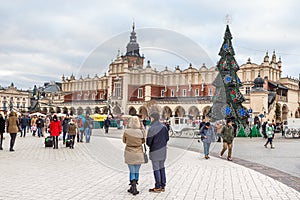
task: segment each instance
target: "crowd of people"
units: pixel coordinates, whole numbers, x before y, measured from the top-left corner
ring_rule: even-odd
[[[15,151],[14,146],[17,135],[20,133],[20,137],[24,137],[25,138],[27,134],[31,133],[33,137],[50,137],[53,142],[53,149],[58,149],[58,145],[59,137],[63,141],[63,145],[66,145],[67,141],[69,143],[69,147],[73,149],[75,141],[77,135],[77,142],[83,142],[84,138],[86,143],[90,143],[90,137],[92,133],[93,121],[88,114],[85,116],[80,114],[77,118],[67,115],[69,114],[58,116],[56,113],[47,115],[29,115],[23,114],[18,116],[16,112],[12,111],[7,116],[2,112],[0,112],[0,150],[3,150],[3,146],[4,134],[5,132],[9,133],[11,138],[10,142],[9,151]]]
[[[139,172],[142,164],[148,163],[146,144],[149,149],[149,158],[151,161],[155,182],[154,187],[149,189],[149,192],[159,193],[165,191],[166,183],[165,161],[167,157],[167,144],[169,140],[169,129],[168,124],[160,122],[160,116],[158,112],[154,112],[150,114],[151,124],[147,130],[145,121],[136,116],[131,116],[128,120],[123,133],[123,143],[125,144],[124,157],[125,162],[128,166],[129,172],[129,186],[128,192],[134,195],[140,194],[137,188],[139,177]],[[9,151],[14,151],[14,145],[18,132],[21,132],[20,137],[25,137],[30,132],[32,136],[45,137],[49,134],[53,141],[53,149],[58,149],[59,136],[64,144],[69,143],[69,147],[73,150],[75,142],[84,142],[89,143],[92,132],[93,122],[89,115],[80,115],[75,118],[71,116],[60,117],[56,114],[44,116],[17,116],[16,112],[11,111],[7,117],[0,113],[0,150],[3,150],[2,144],[3,142],[3,133],[8,132],[11,138],[9,146]],[[232,119],[222,120],[212,124],[204,118],[199,124],[200,138],[203,144],[204,155],[205,159],[209,159],[210,145],[214,142],[223,142],[222,150],[218,156],[222,157],[228,149],[227,158],[228,161],[232,161],[232,155],[233,141],[236,135],[236,128],[234,127]],[[274,128],[271,122],[265,125],[265,134],[267,141],[265,147],[270,143],[272,149],[274,148],[272,142],[274,135]],[[108,117],[104,122],[104,128],[106,134],[111,123]]]

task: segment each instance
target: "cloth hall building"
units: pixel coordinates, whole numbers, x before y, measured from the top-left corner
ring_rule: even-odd
[[[151,111],[155,110],[159,111],[163,119],[172,116],[176,116],[180,117],[187,116],[196,117],[204,115],[208,112],[212,104],[212,99],[215,93],[215,88],[213,82],[218,73],[216,66],[194,66],[191,64],[187,66],[171,68],[167,67],[163,71],[158,71],[152,67],[150,61],[146,62],[141,54],[134,25],[127,46],[125,55],[119,55],[110,63],[108,72],[100,77],[96,75],[93,77],[88,76],[77,79],[73,74],[69,77],[62,76],[62,94],[65,96],[63,102],[56,105],[67,111],[75,114],[80,112],[95,113],[93,112],[106,113],[109,107],[114,115],[125,114],[140,114],[144,118],[148,116]],[[245,96],[246,100],[243,104],[246,108],[251,109],[255,115],[262,114],[266,117],[272,119],[275,113],[276,102],[280,105],[282,121],[288,117],[299,117],[299,80],[287,77],[282,77],[282,63],[280,57],[277,61],[275,52],[274,51],[270,60],[267,52],[261,64],[256,64],[251,62],[250,57],[247,63],[241,65],[238,74],[243,85],[241,90]]]

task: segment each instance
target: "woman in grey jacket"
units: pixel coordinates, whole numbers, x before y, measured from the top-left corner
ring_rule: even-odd
[[[210,122],[206,122],[205,124],[206,125],[202,127],[200,131],[201,139],[203,143],[205,159],[209,159],[209,152],[210,144],[213,142],[215,142],[215,133],[214,129],[210,124]]]

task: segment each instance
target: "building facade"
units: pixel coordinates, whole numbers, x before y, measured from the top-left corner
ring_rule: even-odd
[[[57,107],[63,107],[66,112],[79,113],[85,112],[92,113],[96,112],[101,113],[106,113],[109,107],[115,115],[122,114],[139,114],[144,117],[148,116],[151,111],[156,110],[160,112],[162,118],[168,118],[171,116],[176,116],[181,117],[185,116],[196,117],[206,115],[212,104],[212,98],[215,94],[215,88],[212,84],[218,72],[215,66],[206,67],[205,64],[198,66],[189,65],[181,68],[178,66],[173,69],[166,67],[161,72],[152,67],[150,60],[144,65],[144,57],[140,55],[138,43],[134,25],[127,46],[125,55],[119,55],[110,63],[108,72],[101,77],[96,76],[76,79],[74,75],[69,77],[62,76],[62,92],[64,96],[63,102],[59,103]],[[243,85],[242,92],[246,99],[243,105],[247,108],[252,109],[254,115],[264,114],[264,117],[274,119],[276,104],[279,104],[281,108],[281,119],[283,120],[289,117],[299,117],[299,80],[286,77],[281,77],[282,71],[282,65],[281,58],[277,62],[275,53],[274,51],[270,61],[267,52],[261,64],[252,63],[250,58],[246,64],[241,65],[238,74]],[[255,85],[254,80],[259,76],[263,81],[262,86],[263,90],[255,90]]]
[[[1,87],[0,90],[0,99],[1,111],[8,112],[11,108],[16,111],[21,113],[22,112],[27,112],[30,105],[30,102],[31,92],[22,90],[16,88],[12,82],[11,85],[7,87]]]
[[[276,119],[280,121],[284,121],[288,118],[295,117],[299,118],[299,108],[300,98],[299,100],[300,90],[299,79],[288,77],[282,77],[282,62],[280,57],[277,61],[276,55],[274,50],[271,59],[269,59],[268,51],[265,55],[261,64],[252,63],[249,57],[247,64],[240,65],[240,70],[238,71],[238,75],[241,80],[243,84],[243,93],[246,99],[245,103],[243,105],[248,108],[253,110],[253,115],[259,116],[257,115],[263,114],[265,119]],[[258,87],[255,87],[255,81],[261,81],[262,90],[257,90]],[[280,111],[279,116],[275,117],[276,104]]]

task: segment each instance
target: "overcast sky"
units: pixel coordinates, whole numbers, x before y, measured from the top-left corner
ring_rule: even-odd
[[[190,62],[198,69],[204,62],[209,68],[219,60],[218,53],[223,40],[225,25],[224,18],[228,13],[232,19],[230,25],[237,61],[240,66],[250,57],[252,62],[260,64],[263,60],[266,50],[270,56],[275,49],[277,57],[281,57],[283,64],[283,75],[294,76],[298,79],[300,58],[300,33],[299,14],[300,2],[296,0],[285,1],[281,0],[224,1],[220,0],[204,1],[195,0],[175,1],[165,1],[158,0],[146,1],[137,0],[123,1],[64,1],[59,0],[43,1],[23,0],[9,1],[0,0],[0,86],[7,86],[12,82],[19,88],[27,89],[50,81],[60,81],[63,74],[68,77],[73,73],[78,77],[81,73],[84,77],[88,74],[93,77],[97,73],[100,77],[107,70],[110,62],[114,59],[118,52],[125,53],[133,20],[135,21],[138,41],[140,45],[142,54],[152,63],[163,67],[168,66],[172,71],[177,64],[182,69],[187,68]],[[92,54],[94,59],[100,58],[95,63],[93,72],[87,67]],[[168,33],[176,39],[167,44]]]

